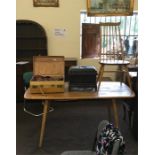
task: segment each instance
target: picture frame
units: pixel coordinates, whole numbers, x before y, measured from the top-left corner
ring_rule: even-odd
[[[59,0],[33,0],[33,6],[36,7],[59,7]]]
[[[134,2],[134,0],[87,0],[87,15],[90,16],[128,16],[133,14]]]

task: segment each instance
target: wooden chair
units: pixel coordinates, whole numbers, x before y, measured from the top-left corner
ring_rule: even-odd
[[[129,61],[125,61],[125,54],[123,50],[123,45],[120,33],[120,22],[115,23],[109,22],[105,22],[107,23],[100,23],[100,27],[101,47],[101,51],[99,56],[100,58],[99,62],[100,66],[100,68],[97,81],[98,81],[98,90],[99,90],[101,82],[102,81],[104,72],[115,72],[120,74],[121,75],[120,82],[122,83],[124,79],[125,82],[125,74],[127,77],[127,81],[130,88],[131,88],[131,83],[128,71],[128,67],[126,67],[130,64]],[[117,66],[117,70],[109,70],[111,69],[105,70],[105,66],[107,65],[112,66]]]

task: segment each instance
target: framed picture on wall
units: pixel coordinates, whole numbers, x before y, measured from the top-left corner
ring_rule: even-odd
[[[131,15],[133,14],[134,0],[87,0],[87,15],[90,16],[122,16],[120,15],[124,16],[127,15],[125,16]]]
[[[33,6],[36,7],[58,7],[59,5],[59,0],[33,0]]]

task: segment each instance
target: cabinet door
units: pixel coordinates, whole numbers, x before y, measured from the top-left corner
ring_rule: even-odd
[[[101,48],[100,42],[101,44],[100,33],[100,28],[99,24],[93,24],[83,23],[82,26],[82,58],[91,58],[98,57],[100,52],[100,46]]]

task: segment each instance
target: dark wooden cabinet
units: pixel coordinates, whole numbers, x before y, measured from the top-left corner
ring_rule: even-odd
[[[83,23],[82,26],[82,58],[91,58],[98,57],[100,52],[101,43],[100,32],[100,25],[98,24]]]
[[[40,55],[47,55],[47,39],[46,34],[44,29],[39,23],[29,20],[17,20],[16,23],[16,57],[17,61],[32,61],[33,56]]]

